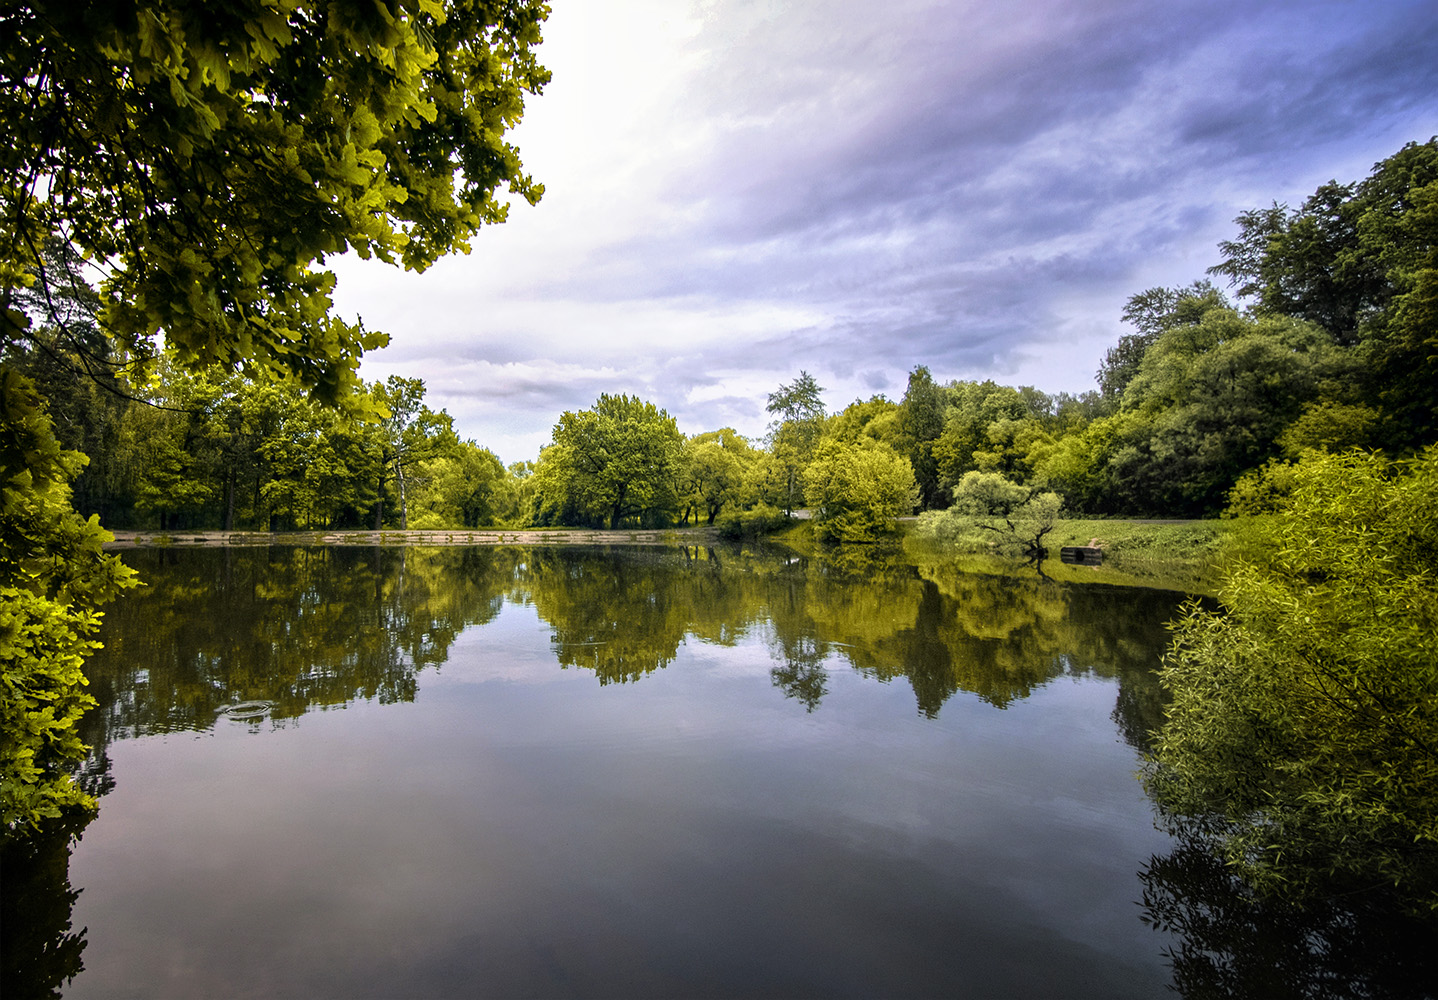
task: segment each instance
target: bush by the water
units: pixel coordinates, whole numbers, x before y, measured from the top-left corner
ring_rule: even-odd
[[[1405,463],[1362,451],[1331,455],[1313,452],[1283,471],[1284,487],[1267,533],[1263,565],[1240,561],[1227,574],[1220,613],[1193,604],[1177,626],[1162,678],[1173,699],[1147,771],[1146,784],[1165,813],[1203,830],[1230,867],[1258,889],[1301,900],[1386,887],[1403,895],[1419,912],[1438,912],[1438,644],[1438,448]]]
[[[793,523],[787,513],[772,506],[761,505],[749,510],[726,513],[719,517],[716,524],[720,537],[729,540],[739,540],[759,537],[779,531]]]
[[[946,511],[928,511],[920,515],[917,528],[918,537],[944,545],[976,550],[991,548],[1034,555],[1045,552],[1044,539],[1054,528],[1062,508],[1062,498],[1057,494],[1014,483],[1000,473],[968,472],[954,489],[955,504]]]

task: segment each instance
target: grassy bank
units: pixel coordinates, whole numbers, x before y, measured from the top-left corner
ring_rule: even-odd
[[[1223,566],[1233,559],[1258,559],[1262,553],[1256,538],[1259,519],[1161,521],[1075,518],[1059,520],[1044,540],[1050,554],[1041,567],[1044,575],[1063,581],[1156,587],[1202,594],[1214,594],[1220,582]],[[1015,559],[995,556],[991,547],[984,544],[936,546],[911,536],[908,544],[932,557],[941,556],[972,564],[976,571],[1015,564]],[[1103,560],[1099,566],[1064,565],[1058,557],[1061,547],[1092,545],[1103,549]]]

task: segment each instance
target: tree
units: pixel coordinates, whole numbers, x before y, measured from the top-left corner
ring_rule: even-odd
[[[955,504],[944,512],[926,512],[920,517],[919,530],[921,535],[942,543],[951,544],[962,540],[972,544],[988,545],[1040,559],[1048,554],[1042,539],[1053,530],[1062,508],[1062,498],[1053,492],[1015,483],[999,473],[972,471],[965,475],[954,491]]]
[[[1117,346],[1108,350],[1096,376],[1102,395],[1111,400],[1121,399],[1128,385],[1137,374],[1147,350],[1164,332],[1175,327],[1199,322],[1205,312],[1212,308],[1230,309],[1228,300],[1208,281],[1197,281],[1185,288],[1154,287],[1130,297],[1122,314],[1123,320],[1136,328],[1136,333],[1122,335]]]
[[[423,405],[425,390],[423,380],[391,376],[383,383],[376,382],[370,389],[370,395],[381,417],[371,430],[369,438],[376,460],[377,477],[374,530],[380,530],[383,522],[385,488],[391,480],[398,486],[400,528],[408,528],[408,506],[406,488],[406,473],[411,467],[436,454],[436,448],[457,443],[452,427],[452,420],[446,412],[435,413]]]
[[[939,481],[938,464],[934,454],[934,444],[944,430],[945,402],[943,391],[934,383],[928,367],[919,365],[910,373],[906,392],[900,407],[900,419],[904,441],[915,477],[921,492],[921,505],[926,509],[941,505],[945,500]]]
[[[816,534],[821,538],[847,542],[869,542],[893,531],[895,518],[911,514],[919,500],[918,488],[907,459],[884,446],[872,444],[847,444],[828,439],[820,444],[813,459],[803,471],[806,501],[813,509]]]
[[[1235,220],[1241,229],[1237,239],[1219,244],[1224,260],[1209,271],[1226,276],[1242,297],[1252,298],[1257,312],[1296,316],[1322,326],[1339,345],[1359,347],[1364,361],[1364,402],[1384,412],[1382,426],[1387,446],[1413,450],[1438,440],[1438,412],[1432,387],[1438,380],[1438,137],[1423,143],[1410,143],[1381,163],[1360,183],[1322,185],[1297,211],[1281,205],[1244,212]]]
[[[1028,464],[1026,452],[1011,447],[1017,438],[1025,438],[1025,445],[1033,443],[1033,433],[1042,430],[1042,422],[1051,412],[1052,402],[1046,395],[1030,387],[1015,388],[986,381],[950,383],[946,388],[947,400],[943,431],[932,447],[941,492],[951,491],[968,471],[983,469],[1022,477]]]
[[[1393,462],[1376,453],[1310,454],[1284,473],[1292,478],[1273,525],[1264,564],[1239,564],[1228,573],[1221,592],[1222,612],[1193,605],[1178,623],[1161,678],[1173,698],[1146,772],[1146,783],[1163,811],[1203,831],[1229,866],[1260,891],[1302,901],[1386,886],[1401,893],[1418,913],[1438,910],[1438,645],[1438,448],[1408,462]]]
[[[1211,515],[1222,507],[1226,494],[1241,474],[1280,453],[1279,437],[1317,398],[1345,393],[1353,360],[1317,326],[1287,317],[1246,318],[1228,310],[1210,309],[1195,323],[1173,326],[1150,347],[1123,398],[1123,421],[1113,421],[1122,431],[1107,460],[1110,491],[1126,497],[1133,508],[1170,515]]]
[[[783,491],[782,501],[787,513],[792,513],[796,500],[804,495],[803,469],[807,465],[822,432],[825,411],[821,396],[823,389],[807,371],[801,370],[799,377],[790,385],[781,384],[775,392],[769,394],[766,410],[778,418],[771,425],[770,441],[771,451],[782,475]]]
[[[719,514],[726,506],[735,505],[742,493],[746,479],[746,472],[756,459],[754,451],[744,439],[731,428],[724,428],[718,431],[702,433],[686,441],[686,500],[706,516],[706,523],[712,525]]]
[[[684,440],[674,419],[653,404],[627,395],[612,396],[604,393],[588,411],[563,413],[553,430],[552,445],[541,454],[540,468],[535,474],[542,505],[548,507],[559,520],[571,522],[584,516],[605,519],[615,529],[627,517],[665,518],[675,505],[676,470]]]
[[[422,467],[427,484],[422,497],[416,505],[425,508],[425,514],[417,522],[417,527],[435,528],[459,525],[470,528],[493,524],[507,513],[512,503],[509,496],[513,488],[509,483],[505,467],[491,451],[471,441],[464,441],[424,463]]]

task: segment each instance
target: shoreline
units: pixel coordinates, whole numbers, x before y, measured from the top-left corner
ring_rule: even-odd
[[[201,530],[109,530],[115,538],[103,546],[106,551],[146,548],[314,546],[426,546],[430,547],[500,545],[663,545],[713,544],[719,540],[717,530],[707,526],[681,528],[617,530],[593,529],[502,529],[494,528],[422,530],[414,529],[386,529],[378,531],[359,529],[290,531],[284,532]]]

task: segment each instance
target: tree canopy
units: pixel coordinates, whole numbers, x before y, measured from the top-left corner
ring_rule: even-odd
[[[563,523],[606,522],[613,529],[625,518],[667,515],[676,506],[680,455],[685,441],[673,418],[651,403],[630,396],[602,394],[590,410],[563,413],[553,430],[551,446],[542,452],[536,476],[541,518]]]
[[[320,268],[326,257],[351,250],[419,270],[467,244],[479,226],[504,219],[500,186],[533,202],[543,189],[522,172],[517,150],[503,138],[523,113],[525,94],[538,92],[549,78],[533,53],[547,8],[536,0],[442,3],[437,0],[236,1],[219,6],[206,0],[81,4],[60,0],[7,5],[0,19],[0,111],[10,136],[0,155],[0,318],[5,342],[29,336],[31,319],[18,301],[21,289],[38,288],[44,313],[58,321],[46,290],[64,283],[43,251],[54,242],[73,247],[99,278],[100,328],[127,350],[143,349],[159,334],[181,362],[285,374],[332,400],[352,386],[359,355],[386,338],[329,315],[334,276]]]

